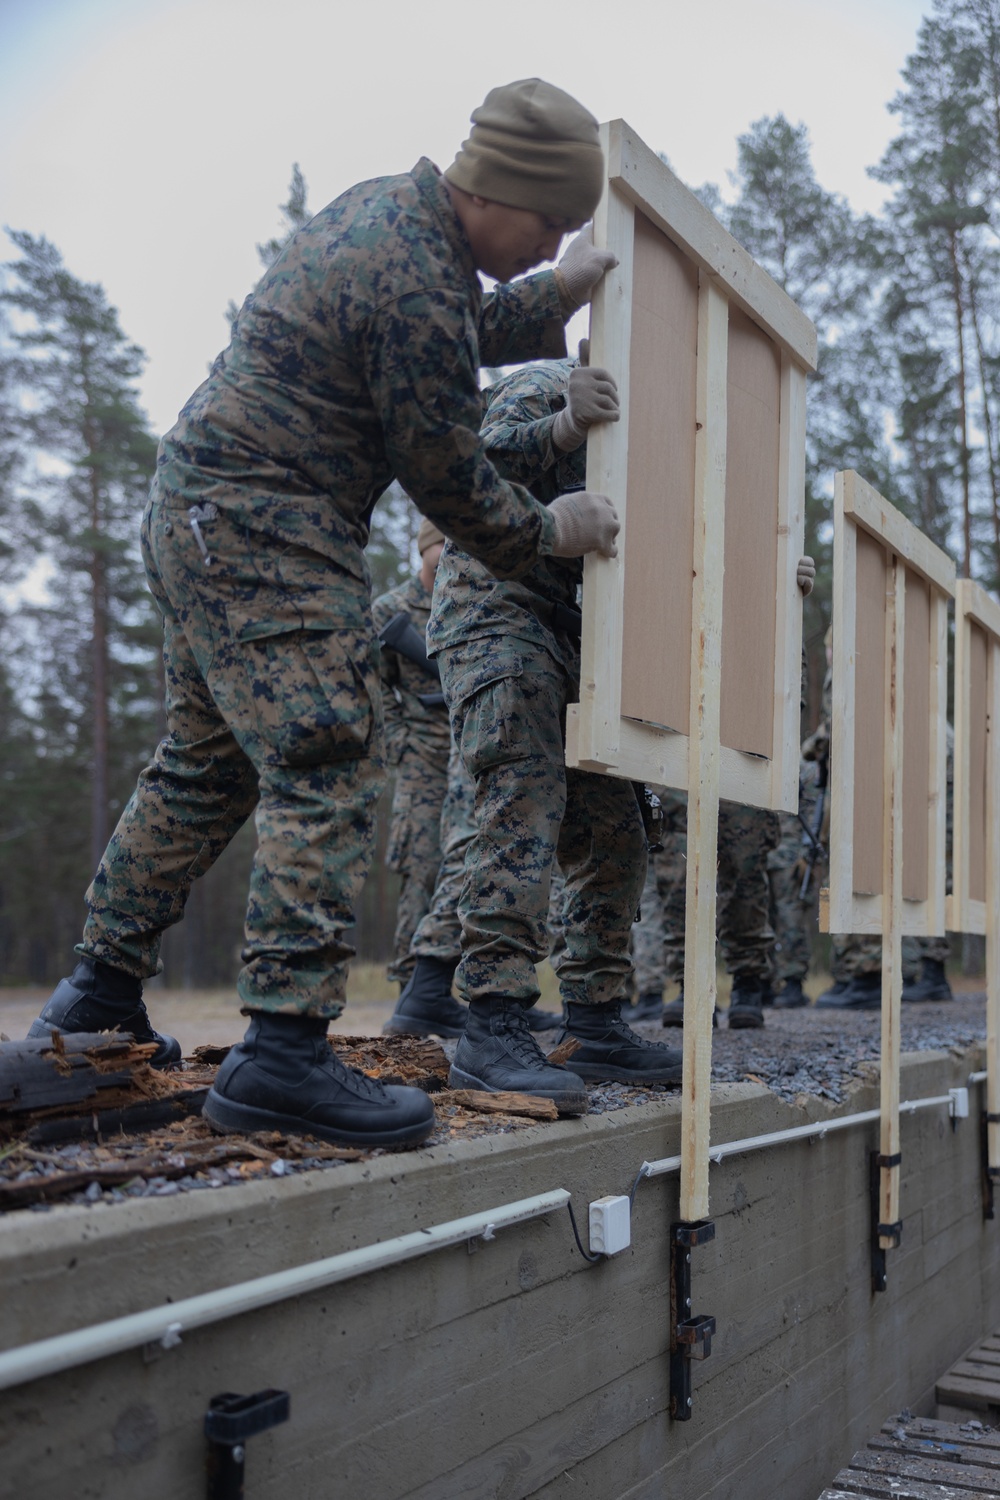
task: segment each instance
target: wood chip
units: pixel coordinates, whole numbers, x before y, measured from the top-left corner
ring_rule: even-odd
[[[442,1091],[435,1096],[435,1103],[452,1104],[480,1113],[518,1115],[540,1120],[558,1120],[558,1110],[554,1101],[543,1097],[508,1091],[492,1092],[462,1089]]]
[[[547,1062],[554,1065],[563,1065],[570,1061],[572,1057],[582,1044],[579,1040],[568,1035],[553,1051],[547,1054]]]

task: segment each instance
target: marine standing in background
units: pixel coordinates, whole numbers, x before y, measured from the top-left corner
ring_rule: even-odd
[[[392,958],[387,968],[387,979],[404,987],[417,961],[410,953],[410,942],[430,904],[441,859],[440,824],[446,790],[450,737],[448,714],[436,673],[431,674],[401,646],[395,647],[382,641],[380,667],[387,761],[395,774],[388,843],[385,858],[386,866],[401,875]],[[373,601],[373,622],[376,633],[404,614],[423,643],[431,606],[434,577],[446,538],[430,521],[424,519],[418,531],[419,574]]]
[[[565,92],[533,78],[493,90],[473,116],[473,130],[444,176],[424,157],[406,174],[359,183],[296,232],[240,310],[229,345],[162,441],[141,540],[149,583],[164,620],[167,733],[119,822],[87,896],[89,912],[75,970],[50,997],[31,1034],[119,1027],[156,1044],[161,1065],[180,1055],[176,1043],[153,1032],[142,1002],[142,981],[158,972],[161,933],[181,918],[188,892],[252,813],[258,831],[237,993],[251,1025],[220,1067],[204,1109],[219,1130],[301,1130],[333,1140],[375,1145],[423,1139],[433,1126],[432,1101],[418,1089],[382,1085],[340,1063],[326,1041],[327,1025],[343,1009],[354,910],[372,854],[373,812],[384,781],[383,727],[365,548],[372,506],[394,477],[435,525],[500,576],[521,577],[547,558],[613,551],[618,518],[606,496],[566,494],[547,507],[497,473],[482,443],[479,367],[566,354],[564,325],[614,260],[579,235],[555,270],[507,284],[558,253],[562,237],[588,220],[603,191],[604,166],[596,120]],[[500,284],[485,298],[477,271]]]
[[[438,658],[456,744],[476,788],[476,835],[467,853],[459,910],[463,938],[457,985],[469,1000],[469,1016],[450,1071],[454,1087],[519,1091],[552,1097],[562,1113],[580,1113],[587,1107],[583,1078],[649,1083],[680,1080],[681,1052],[637,1037],[620,1017],[622,988],[630,970],[629,935],[645,877],[647,840],[631,783],[565,767],[565,709],[579,695],[579,562],[544,560],[519,581],[499,581],[479,562],[449,542],[439,567],[427,640]],[[498,470],[545,501],[584,482],[586,436],[593,423],[618,420],[618,393],[610,373],[565,362],[518,371],[492,387],[482,433],[486,449]],[[532,1037],[525,1015],[539,997],[535,968],[550,952],[547,925],[551,876],[556,859],[565,877],[565,947],[554,962],[566,1011],[566,1035],[578,1043],[568,1069],[549,1064]]]

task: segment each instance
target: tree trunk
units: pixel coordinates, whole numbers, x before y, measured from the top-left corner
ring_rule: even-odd
[[[92,633],[91,648],[92,730],[91,821],[91,868],[96,871],[107,845],[109,833],[109,680],[108,657],[107,582],[106,560],[100,544],[104,531],[103,500],[98,461],[99,441],[91,411],[85,409],[83,429],[90,502],[90,521],[93,537],[90,559]],[[89,388],[89,351],[84,341],[79,351],[86,406],[90,407],[92,398]]]
[[[971,579],[971,507],[970,454],[968,441],[967,382],[964,321],[965,311],[961,275],[958,257],[957,234],[953,230],[948,233],[948,246],[952,275],[952,289],[955,318],[958,364],[957,376],[960,438],[960,460],[962,483],[963,529],[963,558],[964,576]]]

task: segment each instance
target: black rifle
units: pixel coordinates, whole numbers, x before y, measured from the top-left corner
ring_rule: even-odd
[[[437,662],[427,656],[425,639],[422,634],[414,625],[408,612],[400,611],[379,631],[378,638],[382,646],[409,661],[428,676],[440,683],[440,672]],[[424,708],[444,706],[444,696],[440,691],[415,695]]]
[[[805,866],[799,892],[799,899],[803,902],[807,900],[811,881],[816,862],[825,852],[820,837],[824,820],[825,804],[829,775],[829,740],[822,756],[816,757],[817,773],[817,799],[811,828],[799,814],[804,831],[803,844]]]

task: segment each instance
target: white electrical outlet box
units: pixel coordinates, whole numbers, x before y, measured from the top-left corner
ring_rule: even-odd
[[[969,1096],[967,1087],[957,1087],[949,1089],[950,1102],[949,1111],[952,1119],[964,1119],[969,1117]]]
[[[614,1255],[630,1246],[630,1204],[627,1196],[607,1196],[589,1203],[590,1248],[592,1253]]]

